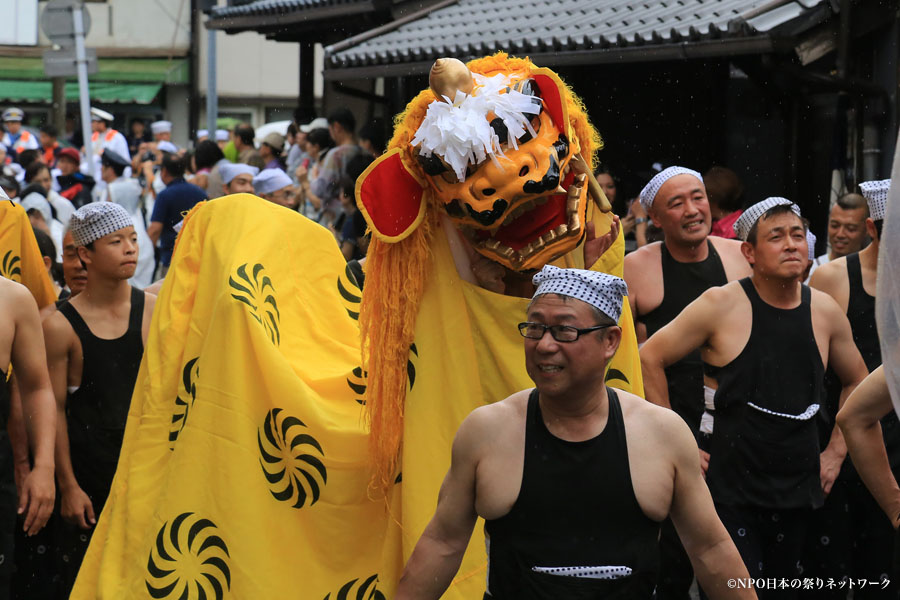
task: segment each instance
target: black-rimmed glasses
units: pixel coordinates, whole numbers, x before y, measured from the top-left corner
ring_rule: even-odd
[[[526,338],[538,340],[542,339],[547,330],[549,330],[553,339],[559,342],[574,342],[582,335],[591,332],[607,328],[612,326],[611,324],[603,325],[599,325],[587,328],[580,328],[564,325],[555,325],[549,326],[544,324],[533,322],[523,322],[518,324],[518,328],[521,335]]]

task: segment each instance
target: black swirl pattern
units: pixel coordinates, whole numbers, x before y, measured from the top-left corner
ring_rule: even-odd
[[[327,471],[320,457],[324,457],[324,452],[318,441],[307,433],[306,425],[296,417],[284,414],[282,409],[276,408],[267,413],[264,424],[258,430],[258,441],[260,452],[260,463],[271,494],[277,501],[290,502],[293,508],[300,508],[317,503],[323,486],[327,483]]]
[[[276,346],[280,344],[280,313],[275,296],[276,291],[270,278],[264,273],[265,267],[261,264],[253,265],[249,275],[247,271],[248,264],[246,263],[237,268],[234,276],[229,277],[228,285],[234,290],[231,296],[249,307],[251,316],[261,324],[272,342]]]
[[[150,551],[147,566],[148,575],[145,582],[150,598],[172,600],[223,600],[226,591],[230,591],[231,573],[229,565],[230,557],[227,546],[214,523],[191,512],[187,512],[179,515],[162,526]]]
[[[621,371],[617,369],[610,368],[606,374],[605,381],[608,382],[615,380],[621,381],[627,384],[631,384],[630,383],[626,375]]]
[[[198,363],[199,357],[195,357],[187,362],[183,368],[182,377],[183,388],[180,393],[176,396],[175,403],[175,410],[172,417],[169,434],[169,440],[170,450],[173,450],[178,437],[183,430],[195,401],[197,392],[197,379],[199,376],[199,367]]]
[[[376,574],[362,580],[354,579],[344,584],[334,596],[334,600],[349,600],[353,599],[360,600],[385,600],[385,596],[381,591],[377,589],[378,575]],[[332,600],[332,594],[328,593],[323,600]]]
[[[362,367],[355,367],[352,371],[350,376],[346,380],[349,387],[358,398],[355,398],[356,402],[362,405],[366,405],[365,394],[367,387],[367,383],[368,371],[363,371]]]
[[[346,379],[346,383],[351,390],[357,397],[356,402],[362,405],[366,405],[365,395],[367,388],[367,383],[368,371],[364,371],[361,367],[355,367]],[[407,363],[408,386],[408,391],[412,391],[415,383],[416,375],[416,369],[414,359],[418,359],[418,353],[416,345],[413,343],[410,347],[410,357]]]
[[[21,258],[13,253],[10,249],[3,257],[2,261],[0,261],[0,276],[18,282],[21,280]]]
[[[337,288],[342,300],[343,305],[352,319],[358,321],[361,301],[361,290],[351,269],[348,265],[342,274],[338,277],[337,284]]]

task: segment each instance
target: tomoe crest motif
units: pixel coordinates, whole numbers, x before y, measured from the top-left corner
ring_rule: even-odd
[[[13,250],[9,250],[4,255],[0,264],[0,276],[14,281],[21,282],[21,258],[18,256],[13,254]]]
[[[365,396],[367,384],[368,371],[364,371],[361,367],[355,367],[352,371],[350,376],[346,378],[346,383],[351,390],[357,397],[356,402],[362,405],[366,405]],[[418,352],[415,342],[410,347],[410,355],[407,363],[408,391],[412,390],[415,384],[416,376],[416,369],[415,364],[418,358]]]
[[[258,440],[260,455],[260,464],[271,494],[277,500],[290,503],[294,509],[317,503],[323,486],[327,483],[327,471],[321,459],[325,454],[318,441],[307,433],[307,426],[296,417],[284,414],[282,409],[276,408],[267,413],[264,424],[258,430]]]
[[[378,575],[374,574],[364,580],[354,579],[346,583],[333,596],[330,592],[323,600],[385,600],[385,595],[377,589]]]
[[[147,566],[148,576],[144,582],[151,598],[170,600],[222,600],[231,585],[230,556],[227,546],[214,523],[191,512],[187,512],[179,515],[162,526],[150,551]]]
[[[361,290],[352,271],[348,265],[342,274],[338,277],[337,286],[343,305],[351,319],[358,321],[361,301]]]
[[[249,307],[251,316],[263,326],[272,343],[276,345],[280,345],[280,313],[275,296],[276,291],[270,278],[265,273],[265,267],[261,264],[254,264],[248,274],[248,264],[246,263],[237,268],[234,275],[229,277],[228,285],[233,289],[231,296]]]
[[[174,449],[174,445],[178,437],[183,430],[195,401],[197,393],[197,379],[199,376],[199,367],[198,363],[199,357],[195,357],[187,362],[184,367],[182,375],[183,389],[176,397],[175,402],[175,410],[173,414],[169,434],[170,450]]]

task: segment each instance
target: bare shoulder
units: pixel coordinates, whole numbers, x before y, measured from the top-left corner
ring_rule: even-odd
[[[152,312],[154,306],[157,299],[157,295],[151,292],[144,290],[144,300],[145,312],[149,311]]]
[[[847,279],[847,265],[846,257],[841,257],[817,267],[813,272],[810,278],[809,286],[821,290],[825,290]]]
[[[625,256],[623,268],[624,278],[634,293],[641,292],[640,287],[648,282],[661,277],[661,242],[656,242],[646,245]]]
[[[660,249],[662,242],[654,242],[643,246],[625,256],[625,263],[626,269],[629,264],[636,266],[645,266],[659,260],[661,253]]]
[[[10,315],[10,311],[17,309],[27,302],[33,302],[30,291],[23,285],[17,282],[1,277],[0,278],[0,300],[3,304],[5,313]]]
[[[734,302],[746,297],[746,295],[739,281],[730,281],[724,285],[712,287],[705,290],[698,298],[697,300],[715,310],[727,309],[731,308]]]
[[[42,321],[42,327],[47,347],[67,346],[67,342],[76,335],[68,319],[58,309],[45,316]]]
[[[752,269],[741,250],[743,242],[737,240],[718,237],[710,235],[709,239],[718,253],[725,269],[727,278],[730,281],[750,275],[752,273]]]
[[[715,236],[709,236],[708,238],[715,248],[718,253],[744,258],[741,250],[742,242],[739,240],[726,238]]]
[[[504,400],[480,407],[472,411],[461,423],[456,433],[453,444],[454,461],[477,463],[482,457],[496,449],[498,444],[502,446],[520,429],[524,431],[523,423],[527,412],[527,402],[530,389],[513,394]]]
[[[500,401],[476,408],[464,420],[460,426],[457,435],[459,437],[480,436],[484,434],[496,435],[512,427],[518,420],[523,419],[527,411],[527,403],[531,389],[517,392]]]
[[[688,426],[680,416],[670,409],[658,406],[634,394],[616,389],[626,426],[634,432],[638,432],[642,435],[670,443],[676,443],[680,446],[686,444],[689,449],[696,446],[693,436]]]
[[[810,309],[815,314],[817,313],[830,318],[840,315],[846,318],[843,311],[835,299],[829,294],[822,290],[810,287]]]

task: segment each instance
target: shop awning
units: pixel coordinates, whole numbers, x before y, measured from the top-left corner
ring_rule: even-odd
[[[161,90],[162,83],[132,83],[90,82],[90,96],[93,101],[104,104],[113,103],[125,103],[148,104],[152,103]],[[0,100],[9,102],[30,103],[50,102],[52,98],[52,83],[47,81],[0,79]],[[79,90],[77,82],[67,81],[65,85],[66,101],[77,101],[79,97]]]
[[[135,58],[99,58],[98,63],[98,72],[89,76],[90,81],[97,81],[123,83],[140,83],[149,82],[161,84],[187,84],[189,80],[189,71],[188,60],[181,58],[170,59],[160,58],[149,59]],[[0,63],[0,79],[27,80],[47,80],[43,67],[43,59],[38,57],[5,57]],[[76,77],[71,77],[67,80],[75,81]],[[5,91],[0,87],[0,95]]]

